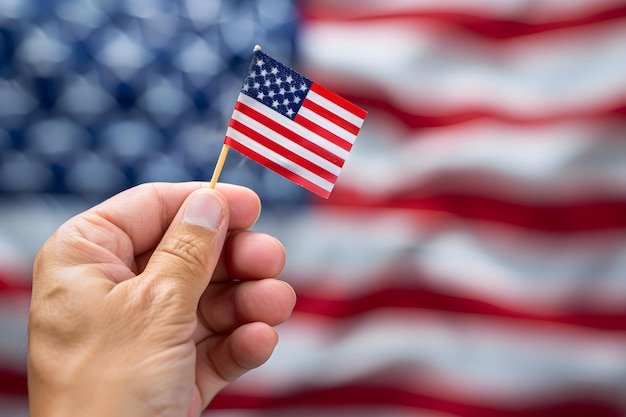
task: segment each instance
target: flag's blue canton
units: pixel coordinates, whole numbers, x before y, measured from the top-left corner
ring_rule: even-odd
[[[223,142],[223,138],[254,44],[271,45],[273,53],[286,61],[292,59],[297,19],[295,0],[247,0],[203,2],[183,0],[137,2],[129,0],[102,1],[28,0],[8,2],[0,0],[0,201],[17,193],[73,194],[97,202],[116,192],[142,182],[204,180],[210,179]],[[306,193],[283,177],[256,164],[245,163],[246,157],[233,153],[228,159],[220,180],[245,185],[255,190],[267,206],[302,201]]]
[[[253,98],[292,120],[295,118],[312,84],[312,81],[277,61],[257,49],[253,55],[241,92]]]

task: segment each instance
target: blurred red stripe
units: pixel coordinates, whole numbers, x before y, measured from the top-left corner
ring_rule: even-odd
[[[372,383],[368,381],[356,381],[352,384],[326,388],[310,388],[305,390],[295,391],[280,397],[265,397],[249,396],[231,393],[228,389],[219,394],[210,405],[210,409],[233,409],[262,410],[272,409],[277,412],[283,409],[289,409],[295,416],[294,408],[306,409],[309,413],[312,408],[319,407],[321,416],[331,410],[335,412],[344,408],[348,409],[354,407],[392,406],[409,407],[415,410],[435,410],[442,413],[467,417],[613,417],[623,416],[619,405],[606,394],[584,388],[574,389],[567,394],[557,395],[543,403],[538,399],[536,404],[526,404],[516,407],[512,406],[506,407],[501,404],[473,404],[448,398],[450,393],[443,393],[439,396],[426,395],[399,388]],[[427,385],[429,381],[423,380],[420,384]],[[419,385],[421,381],[417,381],[413,388]]]
[[[296,288],[298,299],[295,311],[304,313],[320,315],[336,319],[345,319],[372,312],[381,309],[424,309],[451,313],[468,314],[482,316],[492,316],[509,319],[518,320],[556,323],[605,330],[626,331],[626,306],[618,311],[594,311],[576,303],[559,314],[550,314],[532,311],[532,305],[527,312],[493,304],[482,300],[450,295],[424,288],[406,287],[387,287],[351,298],[322,298],[309,295],[306,290],[300,290]]]
[[[4,271],[0,271],[0,293],[13,293],[30,294],[31,288],[31,280],[21,276],[16,276],[9,272]]]
[[[572,28],[611,21],[626,17],[626,6],[615,7],[568,19],[559,20],[559,16],[554,16],[554,20],[543,23],[530,23],[523,21],[524,14],[519,12],[517,19],[502,19],[452,12],[446,12],[444,8],[440,11],[424,11],[407,9],[396,11],[387,11],[383,8],[378,8],[372,13],[355,13],[350,9],[319,7],[312,1],[302,1],[301,14],[304,21],[341,22],[345,24],[352,22],[364,22],[371,21],[392,23],[397,20],[405,21],[410,20],[415,20],[415,24],[419,24],[426,20],[430,20],[456,26],[464,30],[486,37],[498,40],[530,35],[559,29]]]
[[[27,379],[26,374],[4,368],[0,365],[0,392],[4,395],[22,396],[26,396],[28,392],[27,385]]]
[[[320,204],[327,204],[336,206],[378,208],[396,208],[447,213],[465,219],[502,223],[539,231],[565,233],[598,230],[626,229],[626,200],[614,199],[577,201],[541,204],[520,203],[476,194],[448,193],[442,192],[424,195],[420,189],[404,190],[394,195],[381,197],[362,193],[342,187],[340,183],[327,201],[316,201]]]

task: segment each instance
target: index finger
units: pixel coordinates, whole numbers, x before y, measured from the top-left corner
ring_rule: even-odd
[[[126,235],[132,243],[134,256],[153,250],[159,242],[175,216],[182,204],[190,193],[200,188],[208,187],[208,183],[200,182],[188,182],[186,183],[152,183],[139,185],[116,195],[87,211],[90,215],[95,215],[103,219],[109,226],[103,229],[99,228],[101,232]],[[229,184],[218,184],[216,189],[224,195],[228,203],[230,216],[229,229],[245,229],[251,227],[257,219],[260,213],[260,201],[256,193],[245,187]],[[113,236],[109,235],[102,238],[110,241]]]

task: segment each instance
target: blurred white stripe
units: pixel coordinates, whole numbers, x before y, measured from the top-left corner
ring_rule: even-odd
[[[374,116],[357,142],[337,184],[369,195],[380,197],[397,195],[406,190],[415,190],[442,176],[455,175],[460,188],[466,193],[476,192],[480,195],[534,203],[556,202],[563,203],[573,199],[591,198],[609,195],[613,198],[626,196],[626,164],[621,156],[626,154],[626,142],[622,138],[626,126],[623,122],[591,121],[570,121],[543,125],[512,125],[491,120],[475,121],[444,127],[402,133],[402,125],[392,120],[378,118]],[[379,140],[388,136],[391,140]]]
[[[395,107],[412,114],[432,115],[447,114],[476,108],[518,118],[543,118],[556,115],[595,111],[623,102],[626,91],[626,78],[623,70],[626,66],[626,49],[623,42],[626,37],[626,26],[620,21],[536,34],[498,42],[455,32],[448,26],[427,21],[416,23],[366,21],[350,24],[317,22],[303,27],[302,55],[305,66],[313,76],[331,72],[334,77],[343,76],[360,82],[342,83],[342,88],[363,88],[367,83],[388,95],[389,100]]]
[[[0,369],[9,370],[26,373],[27,335],[27,330],[28,314],[30,302],[30,295],[3,294],[0,291],[0,336]]]
[[[513,407],[517,405],[532,406],[570,386],[592,384],[598,387],[619,384],[626,376],[626,335],[549,325],[525,325],[492,319],[399,310],[374,313],[347,323],[297,313],[288,323],[279,326],[280,342],[273,356],[266,365],[244,376],[233,388],[245,395],[249,388],[260,389],[269,396],[274,393],[286,394],[313,385],[317,388],[366,383],[399,388],[403,390],[455,400]]]
[[[617,231],[574,233],[563,235],[547,234],[494,224],[461,221],[408,210],[384,210],[356,212],[318,208],[314,211],[297,216],[274,218],[262,217],[256,227],[259,231],[269,230],[283,242],[288,255],[283,277],[310,295],[334,298],[350,298],[387,286],[412,284],[394,276],[393,267],[406,269],[402,279],[415,279],[415,284],[427,283],[429,287],[450,295],[472,297],[523,310],[550,313],[571,305],[572,301],[584,299],[584,305],[608,310],[626,305],[626,243],[623,232]]]

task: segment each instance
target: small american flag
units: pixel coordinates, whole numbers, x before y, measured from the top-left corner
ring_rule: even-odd
[[[343,98],[315,83],[255,48],[252,58],[227,131],[224,143],[246,156],[292,181],[325,198],[329,196],[365,118],[367,112]]]

